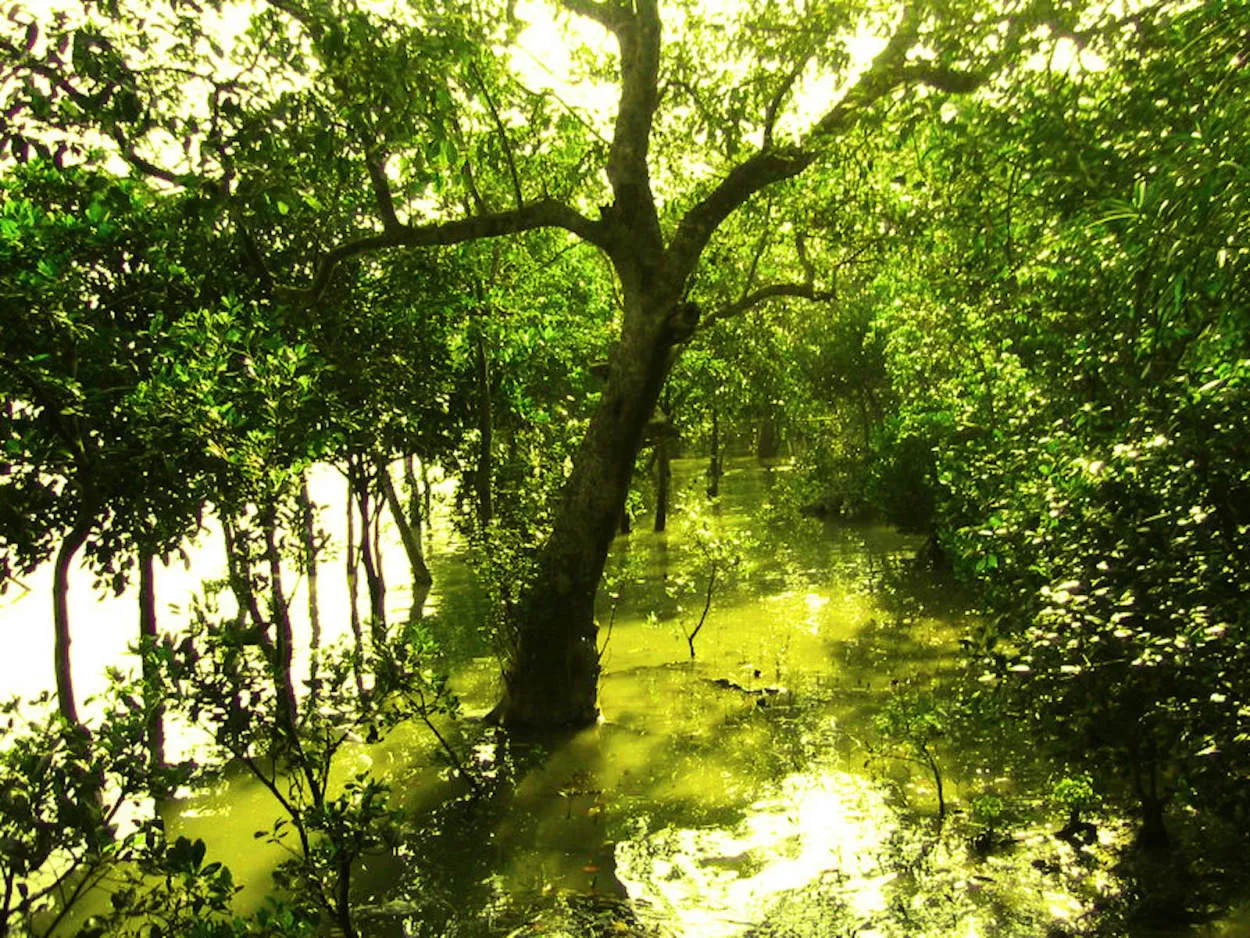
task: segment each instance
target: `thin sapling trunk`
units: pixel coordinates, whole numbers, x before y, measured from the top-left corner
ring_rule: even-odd
[[[69,572],[74,558],[85,542],[94,524],[95,514],[91,504],[83,504],[74,524],[61,543],[55,558],[53,588],[54,614],[54,664],[59,712],[70,725],[86,730],[79,718],[73,685],[70,653],[71,639],[68,597],[69,587]]]
[[[347,487],[346,516],[345,572],[349,603],[349,619],[353,637],[353,650],[352,663],[358,694],[363,702],[365,696],[363,673],[364,650],[362,626],[359,609],[358,564],[356,553],[355,522],[356,511],[352,491],[352,481],[349,473]]]
[[[695,645],[695,640],[707,621],[713,599],[714,591],[719,569],[717,565],[713,565],[710,572],[705,597],[705,603],[700,617],[693,631],[686,634],[690,657],[692,661],[696,658]]]
[[[308,608],[310,628],[310,670],[309,679],[310,691],[315,699],[317,691],[317,666],[322,634],[319,601],[318,559],[320,551],[315,521],[315,506],[311,498],[306,473],[301,478],[299,497],[303,557],[308,589]]]
[[[152,658],[158,636],[158,627],[155,592],[155,556],[147,551],[141,551],[138,558],[139,576],[139,630],[144,702],[148,715],[147,736],[150,766],[155,770],[165,766],[165,737],[164,716],[159,679],[159,668]]]

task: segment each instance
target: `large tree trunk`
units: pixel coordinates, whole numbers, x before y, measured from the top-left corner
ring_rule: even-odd
[[[576,458],[549,538],[538,555],[538,574],[520,603],[516,652],[506,671],[504,697],[495,715],[509,728],[525,730],[586,726],[598,720],[597,685],[599,666],[594,601],[610,545],[620,521],[634,465],[646,425],[653,412],[670,363],[669,351],[675,339],[667,320],[674,301],[662,304],[637,301],[633,310],[627,294],[625,322],[619,346],[612,357],[607,384]]]

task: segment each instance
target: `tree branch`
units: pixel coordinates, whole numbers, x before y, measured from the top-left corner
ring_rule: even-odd
[[[377,158],[367,153],[364,158],[385,232],[397,234],[403,227],[397,216],[389,182],[384,169],[385,160]]]
[[[760,261],[768,245],[769,240],[771,216],[773,204],[771,197],[767,203],[764,215],[764,222],[746,276],[743,281],[742,296],[746,296],[754,284]]]
[[[620,94],[613,134],[605,169],[614,194],[613,217],[623,228],[637,253],[654,255],[653,263],[658,263],[662,240],[648,166],[648,155],[654,116],[658,103],[658,85],[660,65],[661,26],[657,0],[635,0],[630,4],[600,0],[563,0],[566,8],[598,22],[616,36],[620,59]]]
[[[311,285],[307,288],[281,288],[277,291],[281,297],[294,302],[308,304],[315,303],[325,291],[337,266],[348,259],[367,253],[394,248],[443,246],[510,235],[543,228],[562,228],[607,251],[608,243],[601,223],[593,222],[571,208],[553,199],[545,199],[514,210],[419,226],[401,225],[397,229],[344,242],[323,256],[318,265]]]
[[[818,290],[815,285],[815,266],[807,255],[805,240],[801,234],[796,234],[796,250],[806,279],[801,283],[785,283],[773,284],[745,294],[738,300],[703,317],[698,327],[699,331],[707,328],[719,321],[739,315],[771,299],[787,297],[805,299],[812,301],[829,301],[837,298],[836,284],[828,289]],[[864,253],[881,243],[883,239],[874,239],[865,243],[833,265],[828,271],[834,274],[841,269],[857,262]]]
[[[617,2],[610,0],[562,0],[563,7],[569,11],[598,23],[610,32],[617,35],[625,26],[628,21],[629,15],[627,9]]]
[[[915,42],[920,18],[915,8],[909,6],[886,46],[833,107],[813,125],[802,144],[796,147],[766,147],[739,164],[703,199],[689,210],[679,224],[669,250],[678,270],[691,270],[714,231],[734,211],[761,189],[798,175],[816,159],[818,144],[842,133],[854,124],[870,105],[886,95],[905,80],[905,56]]]
[[[801,230],[795,230],[795,248],[796,256],[804,273],[804,282],[810,284],[815,283],[815,268],[811,261],[806,248],[806,238]]]
[[[692,267],[713,233],[726,218],[757,192],[770,185],[796,176],[815,160],[815,154],[797,147],[775,147],[757,152],[733,168],[716,187],[685,214],[678,225],[669,249],[678,267]]]
[[[786,97],[811,59],[813,55],[809,52],[796,62],[766,106],[763,130],[763,149],[769,149],[773,144],[773,135],[781,107]]]
[[[836,292],[832,290],[817,290],[813,283],[777,283],[760,288],[723,307],[704,316],[697,327],[698,331],[702,331],[723,320],[738,316],[771,299],[782,298],[799,298],[814,301],[828,301],[836,298]]]
[[[470,62],[470,67],[477,81],[500,139],[500,144],[509,173],[513,189],[516,208],[520,209],[524,204],[524,200],[521,183],[513,153],[512,144],[493,98],[485,81],[475,63]]]
[[[908,63],[901,72],[903,81],[925,84],[940,91],[957,94],[971,92],[977,88],[987,80],[987,76],[977,73],[958,70],[927,63]]]

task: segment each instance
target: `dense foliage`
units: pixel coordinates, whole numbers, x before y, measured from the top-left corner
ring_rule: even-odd
[[[1164,846],[1174,805],[1245,821],[1250,754],[1248,575],[1250,568],[1250,281],[1246,5],[1232,0],[1091,12],[1082,4],[807,4],[799,11],[564,0],[556,19],[608,33],[616,48],[581,42],[554,84],[524,66],[517,4],[371,6],[325,0],[264,5],[103,3],[37,15],[14,8],[0,36],[0,448],[0,586],[53,561],[59,718],[44,736],[12,716],[0,754],[5,928],[51,928],[106,871],[131,870],[92,935],[168,905],[170,933],[194,919],[205,933],[305,933],[324,918],[353,935],[351,876],[362,855],[386,847],[392,815],[385,789],[365,774],[335,788],[330,765],[350,735],[420,719],[466,778],[437,721],[453,714],[422,609],[431,574],[423,556],[432,474],[456,481],[455,522],[478,556],[493,606],[488,629],[507,662],[500,719],[523,729],[593,722],[601,650],[593,606],[611,536],[645,500],[665,529],[671,459],[678,446],[707,457],[707,491],[714,504],[727,448],[795,458],[790,507],[821,515],[877,515],[932,536],[931,548],[979,591],[984,624],[966,640],[970,712],[1024,726],[1080,783],[1081,806],[1097,787],[1136,805],[1144,845]],[[293,850],[282,880],[295,899],[247,923],[229,917],[230,877],[189,840],[167,844],[154,817],[114,832],[118,810],[187,776],[164,766],[157,738],[163,705],[214,732],[212,772],[242,764],[286,811],[270,836]],[[104,587],[144,583],[144,681],[101,721],[79,715],[69,671],[68,571],[81,553]],[[212,519],[227,547],[222,608],[203,606],[185,643],[157,637],[150,598],[152,561],[182,548]],[[345,564],[353,643],[332,655],[319,648],[316,572],[327,547],[306,478],[321,463],[347,479]],[[934,742],[958,711],[931,694],[900,702],[877,721],[946,796]],[[691,659],[717,590],[739,566],[739,550],[689,511],[685,527],[704,561],[696,582],[703,614],[684,627]],[[404,628],[391,628],[379,545],[384,524],[397,527],[411,566],[412,609]],[[291,566],[308,582],[311,666],[295,665]],[[879,33],[875,55],[857,58],[855,33]],[[593,99],[608,89],[618,96],[612,122]]]
[[[991,688],[1065,759],[1099,770],[1104,784],[1124,783],[1141,808],[1145,842],[1165,841],[1164,808],[1175,801],[1244,813],[1248,705],[1237,676],[1245,669],[1246,434],[1246,266],[1245,79],[1240,42],[1246,11],[1238,4],[1208,4],[1182,14],[1142,12],[1121,44],[1093,44],[1081,54],[1098,67],[1047,71],[1013,85],[1001,98],[942,108],[918,129],[898,168],[935,219],[926,237],[900,251],[880,279],[885,293],[873,324],[894,404],[866,472],[913,493],[899,522],[932,524],[956,570],[979,583],[990,619],[972,646]],[[898,492],[877,491],[879,504],[898,505]]]

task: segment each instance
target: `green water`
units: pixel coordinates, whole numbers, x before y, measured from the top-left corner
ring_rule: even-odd
[[[968,623],[957,596],[914,561],[921,542],[882,526],[771,521],[767,506],[779,472],[742,463],[730,468],[717,507],[702,510],[707,529],[743,539],[742,558],[730,575],[723,571],[692,661],[685,636],[701,617],[708,567],[692,542],[688,513],[677,512],[666,535],[639,528],[616,542],[600,610],[602,724],[573,736],[518,748],[474,719],[494,702],[499,671],[479,630],[483,601],[451,544],[435,555],[434,617],[449,649],[448,665],[469,718],[448,730],[498,786],[488,798],[475,798],[445,771],[428,731],[405,726],[379,745],[354,747],[339,766],[345,772],[370,768],[389,783],[409,822],[404,839],[392,855],[368,858],[355,880],[362,932],[374,936],[432,936],[654,934],[690,936],[1034,936],[1075,931],[1094,904],[1120,891],[1110,864],[1128,826],[1101,817],[1099,842],[1079,852],[1051,836],[1063,820],[1030,794],[1047,770],[1019,754],[937,745],[951,815],[939,828],[934,780],[921,766],[884,756],[871,720],[890,695],[951,669],[958,636]],[[275,817],[269,796],[243,778],[179,802],[168,819],[173,832],[204,838],[241,881],[240,912],[259,904],[279,853],[251,836]],[[987,850],[973,846],[980,828],[967,809],[973,798],[989,792],[1008,804],[1011,823]],[[701,487],[700,466],[680,464],[677,489],[691,493]]]

